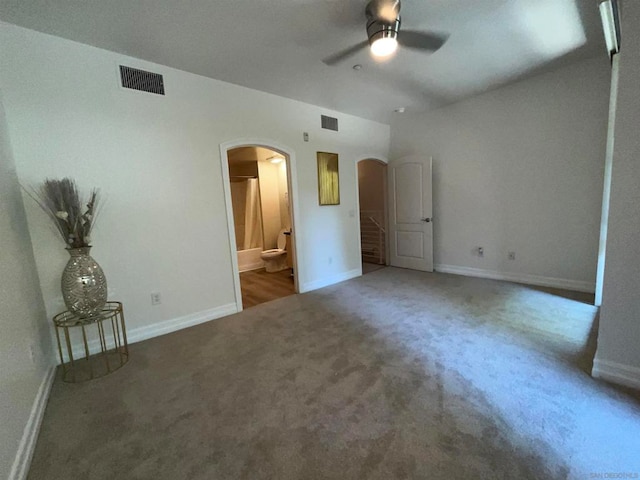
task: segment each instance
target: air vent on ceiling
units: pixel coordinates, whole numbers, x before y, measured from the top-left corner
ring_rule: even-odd
[[[147,92],[161,95],[165,94],[162,75],[121,65],[120,66],[120,74],[123,87]]]
[[[338,131],[338,119],[336,118],[323,115],[321,115],[321,125],[323,129],[327,129],[335,131]]]

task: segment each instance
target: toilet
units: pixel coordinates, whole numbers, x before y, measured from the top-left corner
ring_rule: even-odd
[[[279,232],[277,243],[278,248],[266,250],[261,253],[261,257],[264,262],[266,271],[272,273],[281,271],[288,268],[286,263],[287,253],[285,249],[286,243],[285,228]]]

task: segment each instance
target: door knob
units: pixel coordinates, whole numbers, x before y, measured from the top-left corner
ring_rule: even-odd
[[[422,218],[421,220],[427,223],[430,223],[432,220],[432,218]]]

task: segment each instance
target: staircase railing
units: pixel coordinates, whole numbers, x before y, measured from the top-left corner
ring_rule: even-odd
[[[361,227],[361,235],[362,257],[363,262],[381,264],[385,264],[385,237],[386,231],[379,219],[384,218],[384,212],[380,211],[361,211],[360,219]]]

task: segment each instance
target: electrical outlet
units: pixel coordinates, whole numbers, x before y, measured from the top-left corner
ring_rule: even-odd
[[[309,141],[309,134],[307,132],[303,132],[303,139],[306,143],[307,142]]]
[[[516,256],[516,255],[515,251],[512,251],[508,252],[508,259],[511,260],[515,260]]]
[[[155,293],[151,293],[151,304],[153,305],[157,305],[161,304],[161,294],[158,292],[153,292]]]
[[[333,260],[332,257],[328,257],[328,264],[331,265]]]
[[[477,247],[476,252],[477,250],[477,255],[480,257],[484,257],[484,251],[483,247]]]

